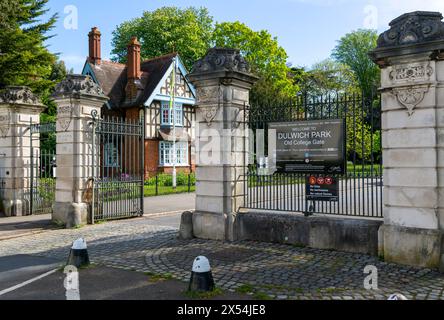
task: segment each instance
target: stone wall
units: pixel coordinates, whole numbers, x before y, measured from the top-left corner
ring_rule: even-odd
[[[87,181],[89,177],[93,176],[93,153],[92,146],[93,142],[92,125],[92,114],[94,110],[98,116],[102,107],[108,100],[98,85],[93,82],[88,76],[70,75],[58,85],[54,96],[57,107],[57,160],[56,199],[52,220],[70,227],[74,227],[88,223],[88,204],[85,200],[84,195],[88,190]]]
[[[238,240],[248,240],[288,244],[319,249],[335,250],[347,252],[370,254],[374,256],[378,255],[378,231],[383,221],[368,219],[355,219],[347,217],[341,218],[342,217],[324,216],[306,217],[302,214],[291,213],[251,211],[251,212],[239,214],[236,231]]]
[[[0,183],[1,199],[0,210],[2,215],[9,216],[20,216],[30,214],[30,202],[25,193],[30,191],[31,173],[31,143],[30,124],[38,125],[40,121],[40,113],[44,110],[44,106],[28,87],[12,86],[4,89],[0,94]],[[34,139],[33,143],[33,147],[39,149],[39,143],[38,139]],[[39,137],[35,133],[33,138]]]
[[[214,48],[209,50],[206,56],[194,64],[192,72],[188,76],[197,90],[196,123],[196,211],[193,215],[193,228],[195,236],[199,238],[221,240],[235,240],[234,228],[238,210],[243,204],[244,179],[242,179],[246,162],[247,151],[243,149],[248,142],[248,130],[243,130],[240,125],[244,118],[245,107],[249,101],[249,91],[257,78],[250,74],[248,65],[238,50],[219,48]]]
[[[415,12],[403,15],[390,23],[391,28],[379,37],[378,48],[371,52],[371,57],[381,68],[382,120],[382,137],[384,169],[384,225],[381,231],[382,253],[387,261],[437,268],[444,265],[441,240],[444,227],[444,200],[442,191],[444,186],[444,135],[444,56],[441,52],[444,48],[444,26],[441,13]]]

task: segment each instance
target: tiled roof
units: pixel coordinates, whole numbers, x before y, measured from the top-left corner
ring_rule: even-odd
[[[135,101],[127,102],[126,99],[125,89],[127,82],[127,70],[126,65],[109,61],[104,61],[99,65],[89,64],[95,75],[97,80],[105,93],[110,97],[110,104],[113,109],[140,106],[151,96],[158,84],[165,74],[173,61],[173,58],[177,56],[177,52],[165,55],[141,62],[141,68],[142,74],[141,83],[143,90],[139,96]]]

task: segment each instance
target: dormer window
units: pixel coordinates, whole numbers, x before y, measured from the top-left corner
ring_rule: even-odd
[[[162,102],[161,111],[161,125],[166,126],[173,126],[174,121],[176,126],[183,126],[183,105],[179,103],[175,103],[174,107],[172,108],[173,110],[170,109],[170,103],[168,102]]]

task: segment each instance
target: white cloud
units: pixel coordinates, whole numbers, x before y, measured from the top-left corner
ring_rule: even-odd
[[[436,11],[444,13],[444,0],[376,0],[374,1],[368,1],[368,4],[372,4],[378,8],[379,18],[379,27],[383,29],[387,29],[388,23],[397,17],[405,13],[416,11]]]

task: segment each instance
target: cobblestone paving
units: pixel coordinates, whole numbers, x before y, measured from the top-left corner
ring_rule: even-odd
[[[177,229],[150,225],[147,219],[136,219],[85,227],[75,230],[57,230],[0,242],[0,256],[27,254],[57,258],[63,260],[67,258],[72,241],[82,236],[88,241],[88,249],[92,262],[123,269],[160,274],[170,274],[176,279],[188,281],[193,260],[196,256],[205,255],[210,259],[216,284],[223,289],[245,292],[261,297],[268,296],[275,299],[338,300],[386,299],[391,294],[400,292],[410,299],[444,299],[444,275],[428,269],[419,269],[380,262],[377,258],[363,255],[246,241],[231,243],[199,240],[183,241],[176,239]],[[363,288],[365,276],[364,267],[371,264],[378,268],[378,290],[368,291]]]

